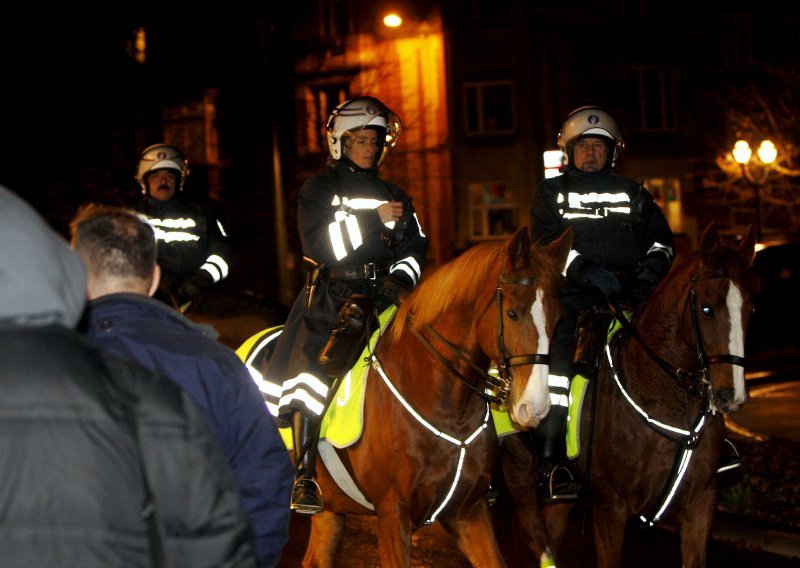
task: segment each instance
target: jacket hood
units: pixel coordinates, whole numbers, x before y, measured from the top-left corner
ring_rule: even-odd
[[[0,323],[7,324],[38,326],[57,324],[72,328],[76,326],[86,302],[86,277],[83,265],[79,257],[70,247],[66,239],[54,231],[47,223],[28,203],[5,187],[0,186],[0,290]]]

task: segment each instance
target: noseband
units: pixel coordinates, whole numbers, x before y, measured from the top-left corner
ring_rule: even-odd
[[[700,367],[699,374],[699,379],[703,384],[708,384],[706,377],[709,365],[714,364],[726,364],[740,366],[744,368],[746,364],[745,358],[728,353],[706,356],[704,351],[701,331],[699,325],[697,314],[697,300],[694,285],[695,279],[693,278],[689,296],[691,303],[691,308],[692,322],[695,336],[696,352]]]
[[[674,378],[689,394],[705,401],[704,406],[687,429],[670,426],[652,418],[635,402],[624,388],[617,372],[614,368],[610,348],[606,346],[609,365],[615,381],[623,396],[652,430],[675,443],[677,448],[671,471],[656,505],[649,514],[639,516],[640,522],[646,526],[652,526],[659,521],[676,494],[690,463],[693,452],[699,445],[712,403],[712,395],[711,384],[707,377],[708,365],[718,363],[745,366],[745,358],[729,354],[705,355],[701,331],[697,315],[697,295],[695,289],[696,277],[692,277],[687,299],[683,307],[690,306],[697,359],[700,368],[696,370],[689,370],[672,366],[649,348],[623,313],[620,307],[609,301],[609,308],[622,326],[642,347],[650,358],[663,370]],[[720,275],[711,278],[725,278]]]
[[[516,366],[542,364],[549,364],[550,360],[549,354],[530,354],[511,356],[507,354],[504,339],[503,304],[503,294],[502,285],[507,284],[523,286],[531,286],[533,282],[533,276],[501,274],[498,280],[498,286],[478,319],[478,322],[495,301],[498,307],[498,334],[497,339],[499,356],[497,377],[490,374],[486,370],[481,368],[465,355],[460,348],[445,338],[429,325],[424,326],[431,335],[446,346],[459,358],[466,362],[474,372],[481,377],[483,384],[483,389],[475,387],[470,380],[457,370],[453,364],[434,348],[431,342],[417,330],[412,328],[414,335],[450,372],[456,376],[482,399],[491,404],[506,405],[512,381],[510,373],[511,368]],[[487,389],[497,394],[488,394]]]
[[[746,363],[745,358],[728,353],[706,356],[704,351],[702,335],[697,315],[697,295],[695,289],[695,283],[699,280],[693,276],[688,294],[687,302],[690,306],[696,353],[699,368],[694,370],[673,366],[655,353],[643,340],[617,304],[609,301],[609,306],[615,317],[626,331],[640,344],[651,359],[663,370],[672,377],[690,394],[696,398],[703,399],[709,395],[711,384],[707,377],[709,365],[714,364],[728,364],[744,367]],[[717,276],[708,279],[725,277]]]

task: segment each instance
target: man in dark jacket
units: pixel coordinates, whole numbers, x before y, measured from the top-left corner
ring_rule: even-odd
[[[160,286],[155,297],[175,307],[182,306],[228,276],[231,253],[230,242],[221,222],[210,210],[183,196],[184,183],[189,174],[188,163],[180,149],[166,144],[155,144],[143,150],[137,169],[136,179],[142,188],[143,199],[137,208],[148,216],[148,221],[154,229],[159,242],[158,253],[158,262],[161,268]]]
[[[0,565],[11,568],[35,566],[105,568],[110,566],[255,567],[251,531],[239,505],[235,482],[223,453],[195,404],[178,387],[141,367],[104,354],[74,330],[86,300],[86,277],[79,258],[26,202],[0,186],[0,395],[0,450],[4,466],[0,478]]]
[[[567,161],[562,175],[541,181],[533,198],[531,225],[533,240],[541,245],[553,242],[568,226],[574,229],[574,240],[565,271],[566,281],[561,293],[563,312],[552,339],[550,375],[551,411],[534,433],[538,452],[537,473],[544,503],[559,499],[575,499],[579,488],[568,471],[558,465],[564,461],[564,430],[568,406],[569,385],[574,373],[573,365],[574,335],[579,315],[594,306],[604,306],[607,299],[616,299],[624,290],[617,274],[630,275],[642,290],[641,296],[648,297],[670,268],[673,258],[673,235],[662,212],[642,184],[613,174],[612,168],[624,144],[620,129],[612,116],[595,106],[578,108],[568,116],[558,136],[558,143]]]
[[[87,270],[89,304],[86,319],[87,334],[98,346],[123,358],[136,361],[170,379],[185,390],[200,408],[229,460],[238,484],[242,507],[249,516],[254,532],[259,566],[271,567],[276,565],[282,548],[288,539],[289,501],[293,475],[288,454],[258,388],[243,364],[232,350],[216,341],[214,329],[193,323],[176,311],[148,297],[158,286],[158,266],[156,262],[156,242],[152,228],[133,212],[117,208],[90,205],[80,210],[72,224],[72,244],[83,259]]]

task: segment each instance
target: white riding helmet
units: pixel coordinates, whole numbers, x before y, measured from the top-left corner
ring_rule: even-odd
[[[180,150],[167,144],[159,143],[150,146],[143,151],[141,155],[137,170],[136,180],[140,185],[144,194],[147,194],[147,177],[153,170],[162,169],[168,169],[177,170],[179,177],[179,191],[183,190],[184,182],[189,173],[188,161],[184,157]]]
[[[608,113],[595,106],[585,106],[574,110],[570,113],[558,133],[557,144],[566,157],[569,164],[572,156],[572,147],[580,136],[599,136],[609,139],[613,145],[613,152],[611,162],[612,167],[624,146],[624,141],[620,130],[614,118]]]
[[[342,136],[347,132],[353,132],[369,127],[381,129],[385,135],[382,146],[379,144],[377,161],[379,165],[385,155],[384,149],[393,147],[397,142],[402,126],[400,118],[378,99],[366,96],[348,100],[340,104],[331,112],[326,125],[327,137],[330,155],[333,160],[340,160],[342,153]]]

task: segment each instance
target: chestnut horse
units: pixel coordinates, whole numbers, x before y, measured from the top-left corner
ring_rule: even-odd
[[[677,526],[684,568],[705,567],[707,542],[716,504],[717,471],[726,432],[723,414],[735,412],[748,400],[744,376],[744,340],[753,305],[750,266],[754,256],[754,237],[751,229],[739,247],[722,244],[713,223],[702,233],[699,251],[671,269],[647,303],[634,315],[633,322],[621,321],[622,331],[615,335],[602,357],[598,375],[587,392],[581,417],[580,453],[576,461],[588,490],[598,567],[620,567],[626,523],[635,516],[647,527],[661,520]],[[513,481],[508,488],[529,506],[533,482],[530,455],[521,458],[516,440],[502,455],[504,471]],[[550,539],[556,553],[569,538],[565,531],[570,505],[549,505],[545,510]],[[528,510],[529,533],[534,534],[540,511]]]
[[[560,309],[558,298],[562,272],[572,241],[571,229],[548,247],[532,247],[527,228],[521,228],[507,242],[479,244],[425,277],[405,300],[373,350],[365,387],[362,436],[352,445],[334,450],[360,494],[357,501],[340,488],[325,465],[320,463],[318,479],[324,498],[325,511],[312,517],[310,538],[303,565],[330,567],[343,534],[346,514],[376,514],[381,566],[406,568],[410,563],[412,531],[438,520],[473,565],[484,567],[505,566],[494,533],[487,495],[498,442],[489,412],[489,402],[504,398],[514,421],[527,428],[536,426],[549,410],[547,383],[549,343]],[[240,351],[241,357],[258,371],[265,365]],[[494,361],[501,369],[499,381],[485,372]]]

